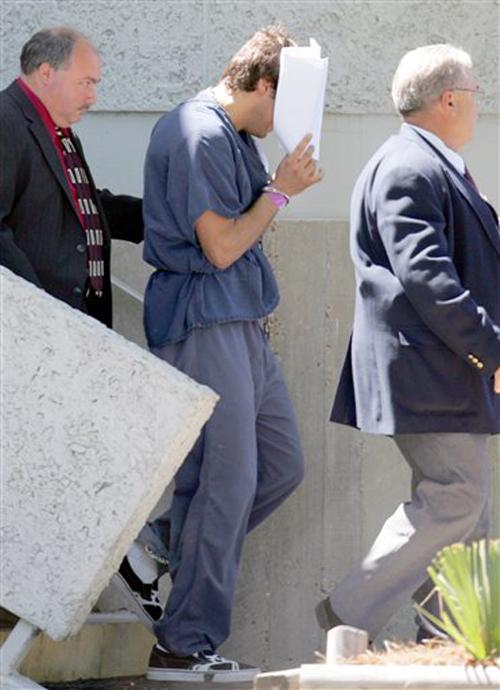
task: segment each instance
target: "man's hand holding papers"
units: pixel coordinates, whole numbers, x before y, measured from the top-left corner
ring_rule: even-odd
[[[282,191],[289,197],[298,194],[317,182],[321,181],[323,174],[322,170],[318,167],[314,160],[314,148],[311,144],[312,134],[309,133],[301,139],[293,151],[288,155],[284,157],[277,169],[273,179],[273,184],[276,189]]]

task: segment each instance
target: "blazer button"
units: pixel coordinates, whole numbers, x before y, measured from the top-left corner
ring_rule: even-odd
[[[73,292],[76,295],[81,295],[82,293],[82,288],[78,287],[80,286],[75,286],[77,287],[74,287]]]
[[[86,252],[86,245],[81,243],[76,246],[76,250],[80,253],[82,253],[82,254]]]
[[[485,366],[484,365],[482,362],[478,361],[477,364],[477,368],[481,369]]]

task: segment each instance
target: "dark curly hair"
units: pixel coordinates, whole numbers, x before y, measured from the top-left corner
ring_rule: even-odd
[[[268,80],[276,90],[279,76],[280,54],[282,48],[296,45],[285,28],[278,25],[270,25],[256,32],[240,49],[233,57],[224,72],[222,78],[231,90],[254,91],[260,78]]]

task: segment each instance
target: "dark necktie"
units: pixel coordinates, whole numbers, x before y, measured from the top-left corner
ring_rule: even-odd
[[[73,141],[71,130],[57,127],[56,131],[61,143],[65,163],[69,177],[76,190],[79,206],[83,220],[83,227],[85,234],[87,250],[87,261],[89,282],[97,297],[101,297],[103,293],[104,275],[103,244],[103,234],[100,216],[92,195],[92,191],[84,164],[77,150]]]
[[[464,176],[467,180],[470,183],[486,205],[491,213],[493,217],[494,221],[498,229],[498,216],[496,211],[492,205],[486,200],[486,198],[481,195],[477,186],[474,179],[466,167],[465,169]],[[500,232],[500,227],[499,230]]]
[[[474,179],[467,168],[467,166],[465,169],[464,176],[479,194],[479,190],[476,183]]]

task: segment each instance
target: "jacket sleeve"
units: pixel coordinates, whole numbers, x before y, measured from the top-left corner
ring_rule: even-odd
[[[407,297],[426,325],[452,350],[472,366],[471,353],[475,354],[483,363],[480,373],[490,377],[500,365],[500,325],[493,322],[486,310],[473,299],[470,293],[461,282],[451,256],[446,235],[447,220],[443,208],[444,181],[431,178],[431,174],[423,174],[408,166],[402,164],[390,174],[381,174],[376,197],[375,209],[380,237],[388,256],[394,273],[402,285]]]
[[[136,243],[142,242],[144,237],[144,227],[142,213],[142,199],[136,197],[124,195],[114,195],[108,189],[98,190],[99,198],[104,210],[105,215],[110,229],[111,237],[114,239],[124,240]]]
[[[21,167],[21,155],[19,149],[18,140],[8,117],[2,117],[2,124],[0,128],[0,264],[4,266],[23,278],[41,287],[40,281],[28,257],[16,243],[15,228],[9,223],[15,204],[17,188],[20,183]]]

